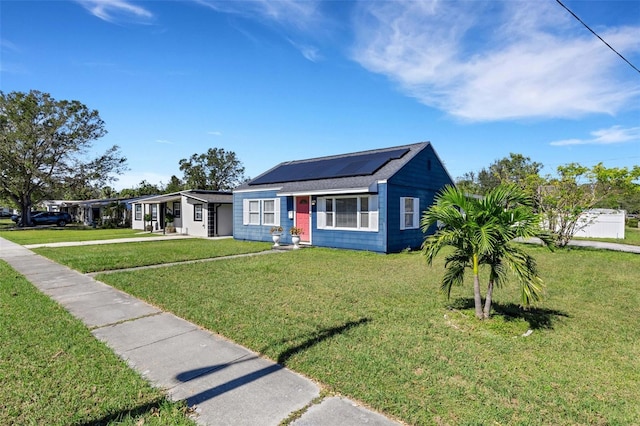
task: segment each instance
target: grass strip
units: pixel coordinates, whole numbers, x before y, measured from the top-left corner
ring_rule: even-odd
[[[640,331],[637,314],[640,304],[638,255],[572,248],[551,253],[536,247],[527,247],[536,258],[548,288],[544,304],[526,312],[513,303],[519,300],[515,285],[496,289],[493,320],[480,323],[473,318],[470,281],[455,289],[449,302],[438,291],[443,269],[442,259],[429,269],[419,254],[376,255],[371,253],[322,249],[305,249],[274,256],[239,258],[210,263],[100,275],[99,279],[246,346],[325,384],[329,391],[347,395],[414,425],[444,424],[633,424],[640,416]]]
[[[82,228],[74,228],[70,225],[63,228],[33,229],[23,229],[17,228],[9,230],[0,230],[0,237],[21,245],[40,244],[62,242],[76,242],[96,240],[104,240],[124,238],[151,237],[152,238],[159,234],[143,233],[139,230],[127,229],[97,229],[81,227]]]
[[[184,261],[203,259],[242,254],[255,253],[271,249],[271,243],[248,242],[229,239],[210,240],[204,239],[184,239],[182,240],[165,240],[124,243],[120,243],[116,245],[102,245],[59,247],[45,247],[34,249],[33,251],[74,269],[84,273],[122,269],[140,266],[145,266]]]
[[[4,262],[0,261],[0,381],[0,425],[98,425],[107,424],[130,425],[195,425],[186,415],[186,404],[169,402],[160,390],[152,387],[103,344],[94,338],[83,324],[42,293]]]

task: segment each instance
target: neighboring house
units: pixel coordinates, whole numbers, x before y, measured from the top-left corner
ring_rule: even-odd
[[[294,226],[302,229],[301,243],[318,246],[364,250],[384,253],[397,252],[407,248],[419,248],[424,238],[419,225],[421,213],[432,204],[435,196],[443,186],[455,184],[429,142],[396,147],[282,163],[233,190],[233,237],[242,240],[271,241],[270,230],[272,226],[281,226],[284,230],[281,242],[290,243],[289,229]]]
[[[582,213],[576,224],[576,231],[573,236],[587,238],[604,238],[625,239],[625,217],[626,213],[624,210],[602,209],[593,209]]]
[[[0,217],[9,217],[14,214],[15,214],[15,209],[7,207],[4,207],[0,206]]]
[[[101,224],[111,221],[117,225],[128,224],[131,219],[131,203],[139,198],[102,198],[104,199],[80,200],[47,200],[42,203],[47,211],[63,211],[70,214],[74,222],[82,223],[86,225]]]
[[[165,215],[168,211],[174,216],[173,225],[178,233],[202,237],[231,236],[233,232],[232,209],[232,194],[228,192],[199,190],[187,190],[174,193],[155,196],[140,199],[132,203],[132,228],[144,230],[149,224],[154,231],[163,229],[165,225]],[[151,217],[151,222],[146,222],[143,217],[148,213]]]

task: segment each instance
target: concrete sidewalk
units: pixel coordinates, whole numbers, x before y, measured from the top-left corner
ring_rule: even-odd
[[[44,247],[65,247],[74,246],[97,245],[138,242],[147,242],[167,240],[172,240],[194,238],[202,238],[193,236],[180,234],[168,234],[166,235],[158,235],[142,237],[136,237],[112,239],[100,240],[79,241],[75,242],[62,242],[44,243],[25,245],[22,247],[29,249]],[[231,238],[233,237],[213,237],[210,239],[216,239]]]
[[[0,257],[42,291],[60,304],[89,327],[96,338],[102,340],[131,366],[156,386],[166,389],[173,400],[186,400],[188,405],[195,408],[198,423],[205,425],[277,425],[299,410],[304,413],[290,424],[297,426],[362,425],[397,425],[398,423],[342,397],[328,397],[316,402],[321,390],[316,383],[219,336],[113,288],[92,278],[42,257],[19,245],[0,238]]]

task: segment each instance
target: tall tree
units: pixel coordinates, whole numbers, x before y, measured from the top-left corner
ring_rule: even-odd
[[[458,188],[446,186],[436,198],[436,202],[421,217],[421,229],[425,233],[435,225],[439,226],[434,234],[425,238],[422,249],[430,266],[440,250],[447,246],[452,246],[455,250],[445,258],[446,271],[442,281],[441,289],[449,296],[453,285],[463,283],[465,273],[468,268],[472,270],[473,279],[475,314],[478,319],[489,319],[494,287],[507,281],[507,268],[514,272],[520,283],[522,305],[528,305],[540,299],[543,287],[537,272],[535,260],[512,241],[517,238],[539,237],[546,243],[551,243],[551,238],[539,227],[539,217],[532,211],[530,198],[521,189],[514,185],[502,185],[493,189],[483,198],[471,197]],[[485,264],[490,268],[484,307],[480,285],[480,267]]]
[[[539,173],[544,165],[537,162],[532,162],[530,158],[516,153],[510,153],[509,156],[495,161],[487,168],[483,168],[477,173],[472,172],[466,173],[462,177],[457,179],[457,185],[463,188],[469,193],[478,194],[483,195],[500,185],[505,185],[514,184],[532,194],[534,193],[539,182]]]
[[[126,170],[126,159],[120,156],[118,147],[114,146],[98,157],[87,160],[93,141],[105,135],[104,123],[96,110],[91,110],[78,101],[56,100],[48,94],[33,90],[28,93],[18,92],[0,93],[0,196],[12,200],[21,210],[25,224],[31,224],[30,210],[33,204],[47,198],[53,198],[75,186],[82,185],[97,188],[117,179],[111,175]]]
[[[181,159],[179,162],[180,169],[184,174],[183,180],[188,188],[195,189],[222,190],[231,190],[244,180],[244,168],[233,151],[226,151],[220,148],[210,148],[205,154],[194,154],[188,159]]]
[[[169,181],[165,187],[163,192],[166,193],[173,193],[181,191],[185,189],[183,183],[179,178],[174,175],[172,175]]]

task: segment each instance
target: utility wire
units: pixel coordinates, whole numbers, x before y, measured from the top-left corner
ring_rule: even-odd
[[[621,58],[636,71],[640,74],[640,70],[635,66],[621,54],[616,50],[600,36],[593,30],[583,21],[572,11],[559,0],[556,0],[558,4],[559,4],[565,9],[576,19],[586,28],[594,35],[599,39],[610,49],[614,52]]]

